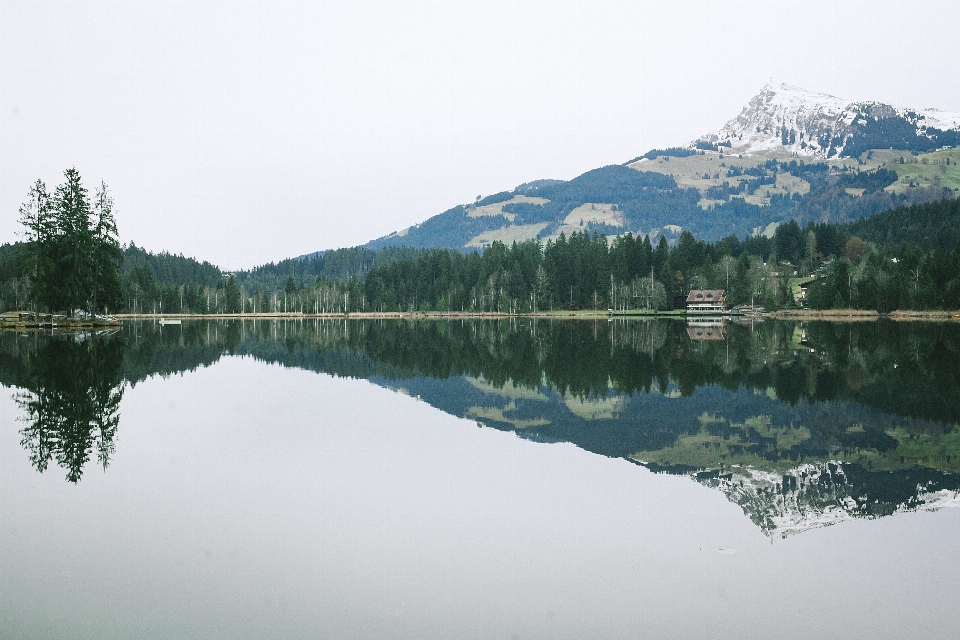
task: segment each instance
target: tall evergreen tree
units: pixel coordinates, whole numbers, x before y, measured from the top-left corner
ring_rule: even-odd
[[[123,259],[123,255],[118,238],[117,226],[112,212],[114,201],[108,194],[107,185],[102,182],[95,195],[94,210],[94,222],[92,230],[93,242],[91,295],[90,308],[91,313],[98,313],[107,309],[117,309],[122,303],[123,297],[120,279],[120,265]]]
[[[87,189],[83,187],[79,173],[73,167],[65,171],[66,182],[56,188],[53,198],[54,215],[56,226],[54,249],[56,259],[55,278],[44,287],[50,292],[47,303],[51,310],[65,310],[71,313],[87,306],[93,279],[92,259],[93,237],[90,223],[91,209]]]
[[[31,276],[32,297],[35,304],[44,296],[43,287],[52,269],[52,258],[50,242],[55,233],[55,222],[52,216],[52,207],[51,198],[44,183],[38,179],[30,188],[27,201],[19,208],[20,222],[26,229],[21,233],[28,247],[29,263],[27,267]]]
[[[240,313],[242,309],[241,306],[241,293],[235,276],[231,274],[224,285],[225,293],[225,311],[228,313]]]
[[[119,267],[123,257],[117,237],[117,229],[113,214],[113,200],[108,196],[106,184],[100,184],[93,208],[77,169],[71,168],[63,172],[67,181],[56,188],[52,197],[47,192],[43,182],[39,180],[30,188],[28,201],[20,207],[21,223],[25,227],[24,236],[29,246],[33,281],[33,298],[38,307],[71,313],[81,308],[95,314],[106,308],[117,308],[123,303]]]

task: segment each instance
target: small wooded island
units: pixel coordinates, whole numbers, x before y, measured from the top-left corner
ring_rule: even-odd
[[[104,316],[108,311],[118,309],[122,303],[120,268],[123,258],[113,214],[113,201],[104,182],[98,187],[92,204],[77,169],[71,168],[64,172],[65,181],[50,194],[42,180],[38,180],[30,187],[27,201],[20,208],[20,221],[24,228],[24,240],[13,254],[17,273],[7,287],[14,290],[16,314],[2,314],[0,322],[20,326],[43,326],[62,325],[78,327],[117,323],[114,319]],[[21,300],[25,302],[30,311],[19,310]]]

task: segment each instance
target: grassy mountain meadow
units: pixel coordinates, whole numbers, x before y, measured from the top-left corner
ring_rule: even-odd
[[[597,168],[569,181],[541,180],[457,206],[413,226],[365,244],[370,249],[397,247],[470,249],[487,247],[497,240],[505,244],[538,238],[545,242],[578,231],[602,233],[610,238],[630,232],[635,236],[649,235],[655,241],[661,234],[673,245],[685,229],[703,240],[713,242],[732,234],[742,237],[760,234],[771,236],[777,225],[790,220],[804,223],[848,222],[896,207],[955,197],[960,188],[960,148],[942,149],[925,153],[890,150],[868,150],[858,158],[810,159],[777,154],[727,155],[720,151],[676,149],[654,150],[626,164]]]

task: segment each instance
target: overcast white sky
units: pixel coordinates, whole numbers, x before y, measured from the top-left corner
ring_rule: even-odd
[[[16,240],[18,209],[33,181],[41,177],[52,191],[67,166],[77,167],[91,191],[102,179],[112,188],[122,242],[199,257],[232,270],[323,249],[360,244],[476,198],[540,178],[568,179],[599,166],[624,162],[652,148],[681,145],[733,118],[769,79],[852,99],[871,99],[904,106],[960,111],[960,2],[778,2],[499,3],[135,2],[0,3],[0,242]]]

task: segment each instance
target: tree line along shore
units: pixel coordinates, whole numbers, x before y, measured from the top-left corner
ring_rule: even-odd
[[[56,329],[62,331],[115,328],[124,321],[239,320],[249,321],[333,319],[354,320],[501,320],[515,318],[531,318],[547,320],[649,320],[655,318],[706,322],[736,319],[738,316],[730,314],[707,316],[700,314],[687,314],[684,310],[662,311],[641,311],[630,313],[613,314],[607,311],[580,310],[576,311],[550,311],[516,314],[492,312],[384,312],[312,313],[180,314],[118,314],[109,318],[98,318],[94,320],[39,321],[15,319],[11,313],[0,314],[0,330],[24,331],[42,329]],[[895,321],[960,322],[960,311],[894,311],[887,313],[854,309],[837,309],[821,310],[795,309],[761,313],[746,317],[785,320],[844,322],[874,321],[884,318]]]
[[[506,245],[497,241],[481,250],[416,249],[341,249],[227,274],[209,263],[167,253],[154,254],[132,244],[121,248],[106,184],[99,185],[92,202],[75,169],[68,169],[65,182],[50,194],[41,180],[32,185],[21,211],[22,242],[0,246],[0,309],[53,314],[78,324],[120,314],[266,317],[295,313],[300,317],[350,314],[401,315],[532,315],[614,311],[619,314],[681,311],[690,290],[723,289],[729,306],[761,307],[767,312],[809,314],[848,309],[880,314],[922,312],[936,318],[960,309],[960,201],[952,199],[893,209],[846,224],[810,223],[803,227],[791,220],[780,224],[772,236],[728,237],[709,244],[684,231],[672,245],[662,234],[657,238],[627,234],[609,238],[600,233],[576,232],[545,243],[538,239]]]

